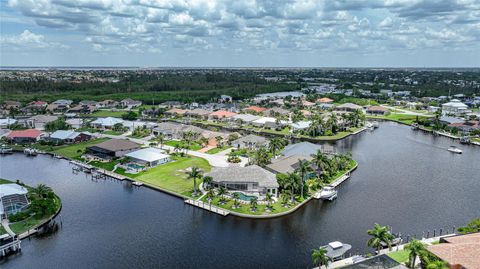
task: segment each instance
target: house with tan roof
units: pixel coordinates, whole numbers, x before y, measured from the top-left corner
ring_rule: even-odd
[[[449,236],[441,238],[440,243],[427,246],[427,250],[435,256],[448,264],[451,269],[480,269],[480,232],[470,234]]]
[[[228,119],[238,114],[236,113],[224,110],[219,110],[214,112],[213,112],[209,114],[209,119]]]

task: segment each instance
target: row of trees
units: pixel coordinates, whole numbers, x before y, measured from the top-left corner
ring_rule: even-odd
[[[429,252],[428,252],[423,243],[416,239],[414,239],[405,245],[404,249],[408,251],[409,259],[406,265],[410,268],[415,268],[418,259],[420,261],[422,269],[445,269],[449,268],[445,262],[440,260]],[[380,253],[380,251],[385,245],[391,248],[394,237],[390,232],[390,227],[386,226],[382,226],[377,223],[375,223],[373,228],[367,231],[367,233],[371,238],[366,242],[368,246],[376,249],[377,253]],[[332,260],[327,254],[327,250],[324,246],[317,249],[313,249],[311,253],[312,262],[316,266],[328,266]]]

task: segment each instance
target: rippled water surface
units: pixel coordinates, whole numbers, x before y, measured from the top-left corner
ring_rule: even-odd
[[[19,179],[30,185],[41,183],[51,186],[64,202],[61,216],[63,225],[59,231],[49,236],[24,240],[21,254],[0,262],[2,268],[211,268],[215,267],[230,268],[305,268],[310,266],[310,250],[334,240],[352,244],[354,252],[366,252],[366,231],[376,222],[392,226],[394,231],[406,234],[419,234],[423,231],[461,225],[480,215],[480,147],[461,145],[447,138],[431,136],[394,123],[382,123],[379,129],[350,137],[337,143],[336,148],[341,151],[351,151],[359,166],[350,179],[341,186],[338,199],[333,202],[313,201],[292,215],[272,220],[248,220],[231,217],[222,217],[184,204],[180,199],[142,187],[133,187],[126,182],[100,180],[95,182],[84,174],[73,175],[69,162],[45,156],[27,158],[20,154],[0,157],[0,177],[13,180]],[[463,155],[456,155],[445,150],[451,145],[455,145],[463,150]]]

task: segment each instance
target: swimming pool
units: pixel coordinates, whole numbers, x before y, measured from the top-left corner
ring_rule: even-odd
[[[245,195],[244,193],[238,192],[234,192],[239,194],[239,199],[245,201],[250,202],[250,201],[253,197],[257,197],[255,196]]]
[[[144,166],[134,163],[129,163],[126,165],[129,169],[136,170],[141,170],[145,168]]]

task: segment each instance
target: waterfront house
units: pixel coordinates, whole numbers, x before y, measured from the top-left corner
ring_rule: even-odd
[[[169,115],[173,117],[176,116],[182,116],[186,114],[187,110],[177,108],[173,108],[164,112],[166,113],[164,114]]]
[[[136,100],[130,99],[132,98],[128,98],[120,101],[120,105],[124,108],[130,109],[141,106],[142,105],[142,101]]]
[[[237,166],[227,167],[215,167],[209,172],[204,175],[212,177],[212,185],[215,187],[224,187],[228,190],[234,192],[241,192],[249,195],[253,195],[263,197],[268,193],[271,193],[274,197],[278,197],[278,190],[279,186],[277,182],[275,174],[256,165],[250,165],[252,166],[241,167]]]
[[[229,119],[238,114],[236,113],[225,110],[219,110],[214,112],[213,112],[209,114],[209,119],[214,120],[218,120]]]
[[[73,106],[75,107],[69,109],[68,112],[72,113],[83,114],[88,114],[92,113],[97,110],[97,106],[96,105],[80,104],[76,106]]]
[[[204,120],[208,119],[208,117],[212,112],[212,111],[200,108],[196,108],[188,111],[184,114],[191,117],[200,119]]]
[[[246,108],[243,111],[250,113],[261,113],[266,110],[268,109],[266,108],[265,108],[257,106],[250,106]]]
[[[451,101],[446,103],[442,104],[442,113],[445,115],[453,115],[458,116],[464,113],[471,112],[468,110],[468,106],[457,99],[452,99]]]
[[[236,114],[238,115],[234,115],[231,119],[232,121],[239,122],[242,124],[246,123],[250,123],[260,118],[260,116],[253,115],[249,114]]]
[[[361,110],[363,109],[362,106],[357,105],[352,103],[345,103],[340,105],[339,105],[334,108],[334,110],[338,111],[342,111],[353,112],[356,110]]]
[[[291,112],[288,110],[281,108],[277,107],[273,107],[273,108],[268,109],[263,112],[264,115],[267,116],[275,117],[282,116],[289,116]]]
[[[28,190],[24,187],[17,184],[11,183],[13,184],[0,184],[0,220],[6,218],[10,215],[13,215],[23,210],[27,207],[29,203],[27,197]]]
[[[276,174],[279,173],[291,173],[295,171],[299,166],[298,165],[300,161],[300,160],[304,160],[311,161],[313,158],[310,156],[292,155],[290,156],[286,156],[276,159],[273,160],[272,163],[266,166],[266,169]]]
[[[87,147],[87,153],[100,158],[105,159],[109,159],[123,156],[128,153],[132,152],[139,149],[140,145],[136,143],[129,140],[123,139],[112,139]]]
[[[281,127],[287,124],[287,122],[282,120],[277,120],[276,118],[270,117],[261,117],[251,122],[253,126],[261,127],[274,128]]]
[[[447,116],[443,116],[441,117],[440,117],[439,121],[444,124],[450,125],[451,124],[462,124],[466,121],[460,118],[453,117]]]
[[[385,115],[389,113],[389,110],[387,108],[380,106],[371,106],[367,108],[366,113],[372,115]]]
[[[293,131],[304,130],[309,128],[312,122],[310,121],[301,121],[293,123],[291,125]]]
[[[0,119],[0,129],[5,129],[9,128],[9,126],[17,123],[17,120],[15,119],[10,118],[6,118],[4,119]]]
[[[232,147],[233,147],[237,149],[241,149],[245,148],[250,150],[257,149],[261,147],[265,147],[269,145],[269,140],[264,137],[259,136],[251,134],[237,139],[231,142]]]
[[[34,143],[41,139],[44,134],[42,131],[35,129],[29,129],[25,130],[16,130],[11,132],[7,135],[7,139],[14,143],[21,143],[19,144],[28,143]]]
[[[334,100],[327,97],[322,97],[324,98],[320,98],[315,101],[319,103],[325,103],[323,104],[328,103],[332,103]]]
[[[433,244],[426,247],[429,252],[441,260],[447,263],[450,269],[455,269],[470,268],[468,269],[480,268],[480,232],[479,232],[469,234],[449,236],[440,238],[439,244]]]
[[[149,167],[154,167],[158,165],[166,163],[170,161],[170,155],[164,154],[162,150],[149,147],[151,148],[146,148],[137,150],[126,154],[124,155],[127,157],[132,161],[141,165],[143,165]]]
[[[111,117],[107,117],[105,118],[99,118],[94,121],[93,120],[90,124],[93,128],[100,129],[111,129],[117,124],[122,124],[124,121],[122,119]]]
[[[73,129],[77,129],[82,127],[84,122],[85,121],[81,118],[69,118],[65,120],[66,124],[72,128]]]
[[[55,143],[64,143],[68,144],[82,142],[90,140],[92,136],[86,133],[73,131],[71,130],[58,130],[56,131],[50,135],[49,140]]]
[[[308,142],[299,142],[301,143],[291,144],[286,146],[282,153],[283,156],[291,156],[295,155],[307,157],[317,153],[318,150],[322,150],[322,146]]]
[[[37,113],[37,112],[45,110],[48,105],[48,103],[44,101],[33,101],[29,103],[25,107],[21,108],[21,111],[24,113]]]
[[[52,122],[58,119],[58,116],[48,115],[36,115],[29,118],[25,121],[25,126],[28,128],[33,128],[41,130],[43,130],[46,123]]]
[[[96,103],[96,107],[99,108],[114,108],[118,106],[119,104],[120,103],[114,100],[110,100],[108,99]]]
[[[164,135],[166,139],[170,140],[171,139],[176,139],[180,140],[184,138],[183,137],[184,133],[188,132],[192,132],[198,134],[202,134],[205,130],[201,128],[196,126],[177,123],[171,122],[160,122],[157,127],[153,128],[152,131],[153,135],[157,136],[161,134],[163,134]]]

